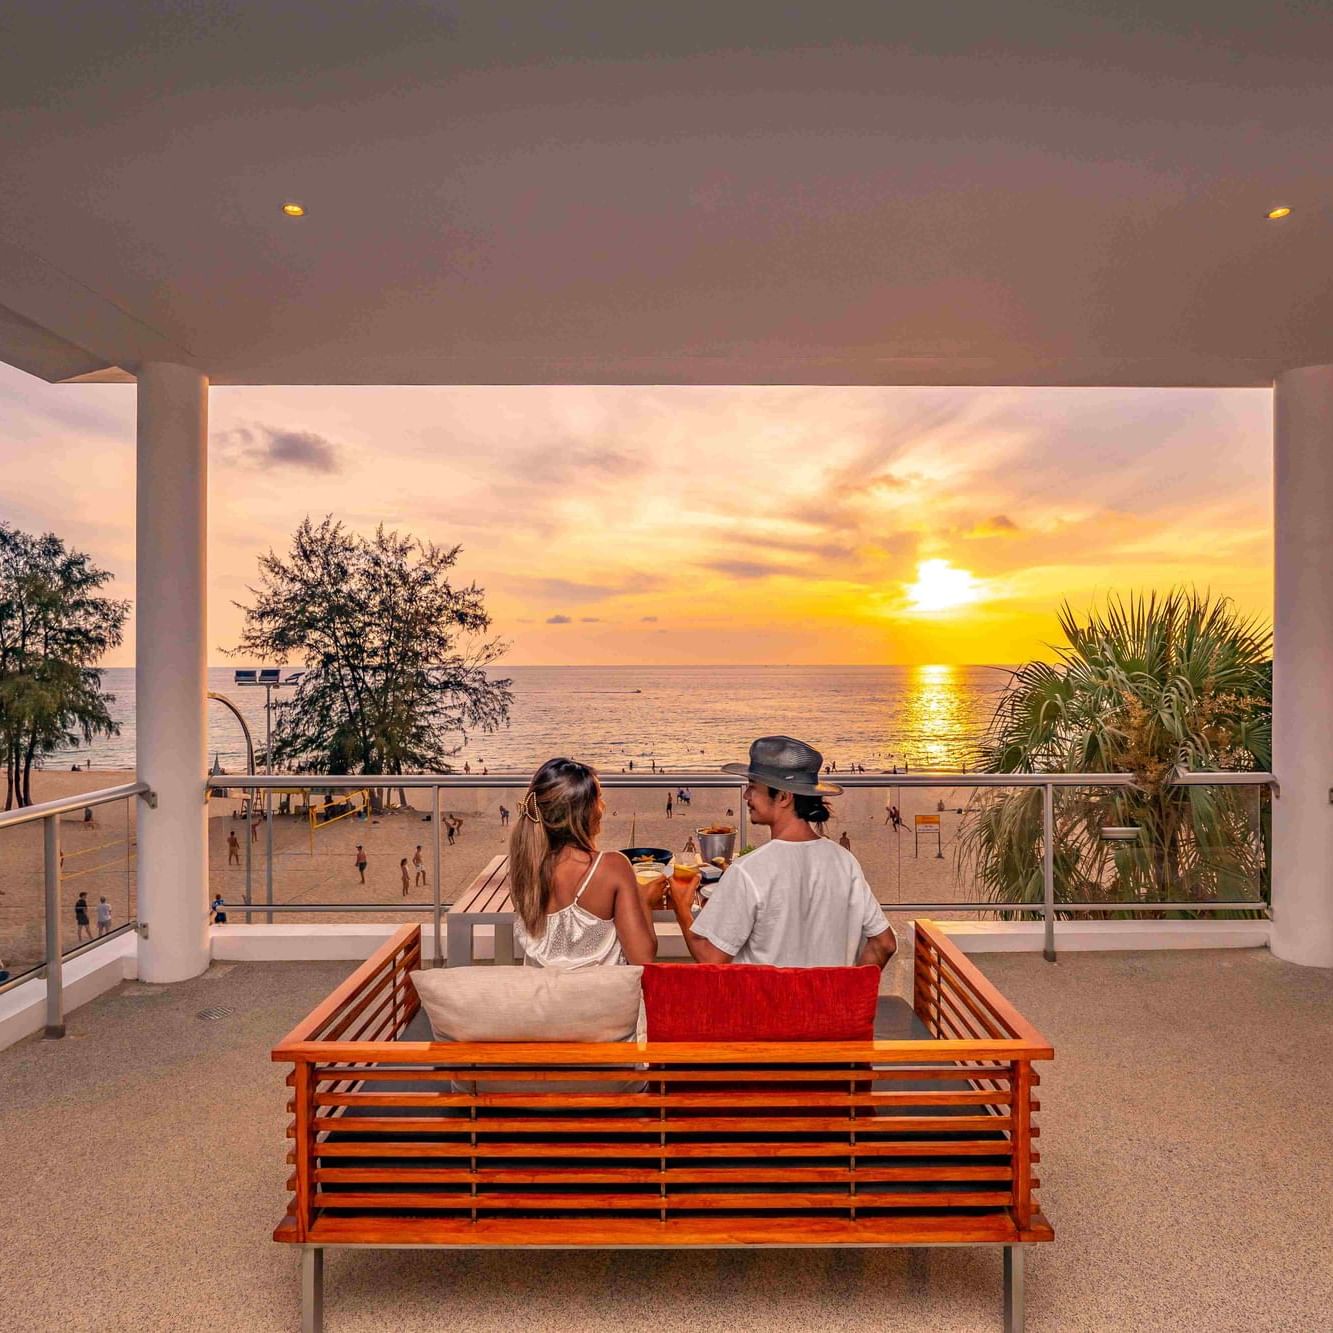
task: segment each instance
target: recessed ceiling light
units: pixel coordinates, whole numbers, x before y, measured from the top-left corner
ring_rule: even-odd
[[[303,205],[295,202],[287,202],[282,205],[282,210],[284,214],[290,217],[297,218],[304,216],[306,211]]]
[[[1266,217],[1269,220],[1279,220],[1288,217],[1292,212],[1292,208],[1288,206],[1278,206],[1267,212]]]

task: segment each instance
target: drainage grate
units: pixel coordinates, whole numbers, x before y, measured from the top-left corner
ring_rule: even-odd
[[[235,1013],[235,1009],[224,1006],[210,1006],[198,1011],[196,1017],[201,1020],[210,1021],[222,1019],[231,1016]]]

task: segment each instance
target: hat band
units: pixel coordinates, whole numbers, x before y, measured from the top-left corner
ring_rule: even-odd
[[[747,766],[749,777],[772,782],[777,786],[785,782],[798,782],[804,785],[817,785],[819,780],[818,770],[779,770],[765,766],[751,764]]]

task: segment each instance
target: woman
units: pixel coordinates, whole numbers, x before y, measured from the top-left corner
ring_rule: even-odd
[[[541,765],[519,807],[510,840],[510,889],[516,913],[515,938],[534,965],[568,969],[626,962],[637,965],[654,961],[658,945],[649,907],[627,859],[619,852],[603,853],[596,848],[604,807],[597,775],[590,766],[560,757]]]

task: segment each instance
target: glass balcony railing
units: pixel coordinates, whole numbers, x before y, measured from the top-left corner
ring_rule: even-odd
[[[1260,909],[1265,901],[1267,774],[1184,774],[1150,796],[1127,775],[837,775],[845,790],[826,835],[847,841],[885,908],[940,917],[1044,918],[1102,913],[1160,916]],[[496,856],[503,855],[526,775],[414,775],[374,788],[365,777],[218,777],[210,806],[210,890],[226,900],[229,920],[363,919],[366,912],[401,921],[446,908]],[[658,846],[680,851],[700,828],[724,822],[738,828],[738,847],[763,840],[767,831],[747,828],[741,781],[721,774],[604,775],[606,812],[600,843],[605,847]]]
[[[138,798],[149,791],[144,783],[132,783],[0,813],[0,863],[5,869],[0,885],[0,990],[6,990],[43,975],[47,981],[47,1033],[63,1032],[63,964],[72,957],[111,941],[136,926],[136,822]]]
[[[1041,920],[1048,956],[1053,956],[1057,920],[1091,915],[1158,918],[1264,913],[1269,895],[1270,773],[1182,773],[1152,792],[1137,786],[1129,774],[838,774],[845,791],[825,832],[851,846],[880,901],[891,914]],[[209,891],[233,923],[420,919],[430,913],[439,932],[447,908],[506,847],[527,775],[404,775],[385,785],[363,777],[222,775],[209,778]],[[44,974],[48,984],[48,1028],[61,1022],[62,961],[136,927],[136,820],[146,784],[134,783],[0,814],[0,990]],[[701,827],[734,825],[739,849],[765,838],[765,830],[748,828],[741,780],[715,773],[606,774],[602,846],[685,848]]]

